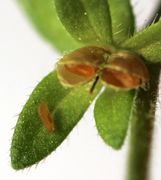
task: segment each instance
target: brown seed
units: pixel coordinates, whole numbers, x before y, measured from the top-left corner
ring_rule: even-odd
[[[48,106],[45,102],[41,102],[38,107],[38,112],[39,116],[42,121],[42,122],[47,129],[49,133],[51,133],[55,130],[55,126],[54,121],[49,111]]]
[[[149,73],[147,68],[142,59],[137,55],[133,53],[127,51],[123,51],[112,55],[109,59],[109,61],[102,71],[102,75],[101,78],[103,81],[105,83],[111,86],[116,88],[128,90],[130,89],[137,88],[144,85],[149,79]]]

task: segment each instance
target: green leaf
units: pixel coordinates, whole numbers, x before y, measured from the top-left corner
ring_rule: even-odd
[[[101,137],[103,138],[104,142],[116,149],[119,149],[122,145],[126,136],[127,131],[130,117],[131,113],[132,104],[133,104],[134,95],[134,91],[116,91],[112,89],[107,88],[97,100],[95,106],[94,110],[94,114],[98,131]]]
[[[112,24],[112,28],[113,38],[116,44],[119,44],[127,39],[131,36],[132,36],[134,32],[135,26],[134,18],[132,8],[130,2],[130,0],[108,0],[109,5],[111,14]]]
[[[15,130],[13,137],[11,151],[11,160],[13,168],[18,169],[22,169],[38,162],[48,155],[59,146],[66,137],[81,118],[94,98],[100,90],[100,84],[96,88],[93,95],[89,95],[89,90],[91,86],[91,83],[77,88],[70,89],[66,89],[62,87],[58,80],[55,72],[51,73],[42,80],[35,89],[24,107],[19,117]],[[47,102],[48,106],[54,120],[56,128],[54,132],[49,133],[42,123],[38,114],[38,107],[41,102]]]
[[[99,45],[106,45],[112,42],[111,23],[108,4],[107,0],[95,0],[55,0],[56,10],[57,8],[58,15],[63,24],[68,31],[75,39],[80,41],[86,44]]]
[[[29,16],[33,23],[36,28],[46,40],[47,40],[55,47],[60,51],[66,51],[78,48],[82,45],[78,43],[71,37],[62,24],[58,19],[55,7],[54,2],[53,0],[17,0],[25,11],[28,16]]]
[[[159,21],[159,22],[150,26],[144,30],[136,34],[131,38],[124,42],[121,46],[128,49],[131,49],[137,53],[141,54],[146,60],[152,63],[156,63],[161,61],[161,32],[160,34],[161,26],[161,21]]]

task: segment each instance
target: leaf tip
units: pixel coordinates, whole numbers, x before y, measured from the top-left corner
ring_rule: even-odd
[[[106,144],[110,146],[111,147],[116,150],[120,150],[124,142],[124,138],[120,138],[117,136],[118,137],[113,137],[107,136],[107,133],[106,135],[104,134],[105,135],[100,134],[101,137],[105,143]]]

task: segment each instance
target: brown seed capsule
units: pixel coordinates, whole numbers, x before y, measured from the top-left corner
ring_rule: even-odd
[[[88,46],[90,47],[86,47],[78,49],[66,55],[59,61],[57,65],[57,69],[58,77],[61,83],[66,86],[74,86],[86,83],[95,77],[96,77],[97,72],[99,71],[99,67],[101,67],[101,65],[105,63],[105,61],[109,55],[110,53],[111,52],[103,48],[92,46]]]
[[[44,102],[43,102],[39,104],[38,108],[38,112],[41,119],[44,125],[48,130],[49,133],[52,133],[54,131],[55,127],[53,118],[52,118],[48,108],[48,105]]]
[[[146,66],[142,60],[141,57],[133,53],[126,51],[121,51],[111,55],[111,56],[108,61],[108,64],[106,65],[102,71],[101,79],[102,79],[104,83],[109,85],[115,88],[128,90],[130,89],[137,88],[144,85],[149,79],[149,74],[148,70]]]

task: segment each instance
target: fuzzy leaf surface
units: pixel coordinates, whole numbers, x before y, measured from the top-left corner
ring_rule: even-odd
[[[55,3],[58,15],[61,21],[69,33],[77,40],[85,44],[100,45],[106,45],[110,43],[111,43],[112,39],[111,24],[109,9],[107,0],[95,0],[55,0]]]
[[[56,72],[52,72],[41,81],[37,86],[31,95],[29,99],[21,112],[14,132],[11,149],[11,159],[12,165],[14,169],[22,169],[37,163],[48,155],[59,146],[66,137],[81,118],[94,98],[100,90],[99,84],[95,90],[93,95],[89,95],[89,88],[91,87],[91,83],[87,84],[87,85],[71,89],[65,89],[59,82],[57,78]],[[38,107],[41,102],[47,103],[50,111],[55,123],[56,128],[54,132],[50,133],[48,131],[44,126],[39,116],[38,111]]]
[[[42,36],[61,52],[67,51],[78,48],[82,45],[77,42],[76,42],[66,30],[58,18],[57,15],[54,2],[53,0],[18,0],[18,1],[23,9],[25,10],[25,12],[29,17],[38,31],[40,32]]]
[[[161,21],[159,21],[159,22],[148,27],[142,31],[136,34],[131,38],[124,42],[121,46],[125,48],[130,49],[138,53],[143,56],[146,60],[147,61],[152,63],[156,63],[161,61],[161,32],[160,34],[161,28]]]
[[[111,146],[115,149],[119,149],[122,145],[126,136],[127,131],[130,117],[131,113],[131,110],[133,102],[134,95],[134,91],[117,91],[107,88],[101,95],[97,100],[95,106],[94,111],[94,115],[96,123],[97,128],[100,135],[106,144],[110,145]]]
[[[113,38],[115,42],[115,44],[119,44],[127,39],[131,36],[132,36],[134,32],[135,26],[134,18],[132,8],[129,0],[108,0],[109,5],[110,9],[112,25],[112,28]]]

